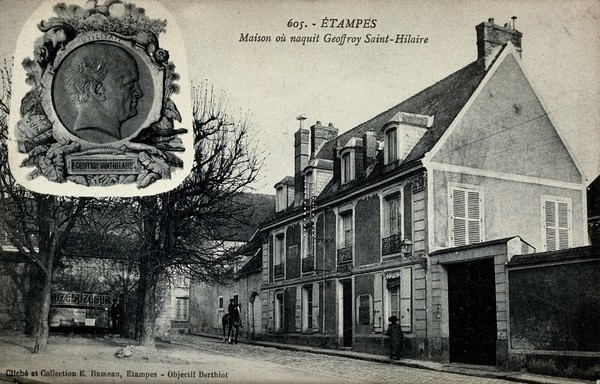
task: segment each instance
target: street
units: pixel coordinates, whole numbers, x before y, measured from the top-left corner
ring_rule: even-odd
[[[273,348],[246,344],[231,345],[216,339],[185,335],[174,335],[172,339],[172,345],[185,345],[214,356],[222,356],[222,365],[218,365],[219,369],[226,370],[228,366],[234,366],[246,372],[243,377],[232,377],[235,382],[239,379],[254,382],[302,382],[337,383],[345,382],[378,383],[508,383],[508,381],[438,372],[389,364],[383,364],[352,359],[318,354],[277,349]]]
[[[314,353],[293,351],[242,343],[235,345],[224,343],[219,339],[183,334],[170,334],[170,343],[158,342],[155,350],[137,346],[133,340],[109,337],[97,338],[86,335],[51,334],[47,350],[42,354],[31,354],[32,339],[20,334],[0,334],[0,381],[27,383],[192,383],[200,382],[217,383],[454,383],[507,383],[507,381],[440,372],[397,365],[380,363]],[[114,355],[125,348],[130,349],[131,356],[120,358]]]

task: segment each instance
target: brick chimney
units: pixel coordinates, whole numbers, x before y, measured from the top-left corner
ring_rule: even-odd
[[[317,121],[316,124],[311,127],[311,148],[312,152],[311,157],[315,156],[321,144],[334,138],[338,135],[338,129],[331,123],[327,126],[323,126],[320,121]]]
[[[522,47],[521,46],[522,33],[515,29],[515,22],[517,17],[513,15],[511,23],[506,23],[504,26],[496,25],[493,18],[489,18],[487,22],[483,22],[476,26],[478,59],[484,58],[486,69],[489,67],[496,57],[501,47],[505,45],[510,40],[521,56]]]
[[[294,186],[295,196],[294,201],[297,206],[302,204],[304,193],[304,181],[303,170],[308,164],[310,152],[309,145],[309,130],[302,127],[295,133],[295,143],[294,141],[295,155]]]

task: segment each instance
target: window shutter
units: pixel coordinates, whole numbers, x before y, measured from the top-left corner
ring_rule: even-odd
[[[270,289],[268,296],[269,296],[268,301],[269,299],[268,306],[268,326],[270,330],[274,330],[275,328],[274,310],[275,304],[275,297],[274,292]]]
[[[269,329],[269,295],[267,294],[263,294],[265,295],[261,295],[261,299],[262,303],[261,308],[261,318],[262,322],[261,323],[263,330],[265,330]]]
[[[269,268],[267,272],[268,274],[269,281],[272,282],[274,281],[274,266],[273,268],[274,262],[274,245],[275,237],[272,235],[270,235],[269,246],[268,251],[269,255],[268,268]]]
[[[312,311],[312,329],[317,330],[319,329],[319,324],[320,324],[319,320],[320,304],[320,286],[319,282],[315,282],[313,285],[312,295],[313,295],[312,301],[313,306]]]
[[[298,333],[299,332],[303,329],[301,327],[302,323],[302,291],[301,287],[296,287],[296,292],[295,313],[295,329]]]
[[[374,286],[373,309],[373,316],[374,328],[375,332],[383,332],[383,322],[382,301],[383,279],[383,274],[374,274]]]
[[[466,244],[466,218],[465,195],[465,191],[458,189],[454,189],[452,198],[453,208],[453,243],[454,246],[460,246]]]
[[[545,219],[545,242],[547,251],[552,251],[556,250],[556,205],[554,201],[544,201]]]
[[[261,270],[263,284],[265,284],[269,282],[269,255],[268,248],[269,250],[269,245],[270,244],[266,243],[262,245],[262,272]]]
[[[404,332],[411,332],[412,326],[412,268],[408,267],[401,270],[400,285],[400,323],[401,327]]]
[[[404,186],[404,192],[403,196],[404,200],[404,239],[412,240],[412,185],[410,183]]]
[[[468,191],[467,194],[468,216],[468,244],[480,243],[481,239],[481,232],[480,230],[481,226],[480,199],[479,192],[475,191]]]
[[[568,218],[569,216],[569,212],[568,203],[564,202],[558,202],[558,249],[565,249],[569,247],[569,222]]]

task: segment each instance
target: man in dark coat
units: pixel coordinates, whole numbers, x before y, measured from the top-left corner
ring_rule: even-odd
[[[397,322],[398,322],[398,318],[394,315],[387,320],[390,322],[388,329],[386,333],[389,337],[390,349],[390,358],[393,359],[398,360],[401,354],[403,341],[404,336],[400,326]]]
[[[234,299],[230,299],[230,303],[228,307],[229,318],[231,319],[232,323],[235,322],[239,322],[240,318],[240,314],[238,306]]]
[[[112,323],[112,329],[113,333],[118,334],[120,333],[122,324],[121,323],[122,307],[118,298],[117,298],[113,300],[113,304],[111,306],[110,311]]]
[[[240,324],[240,315],[239,306],[234,299],[230,299],[230,302],[228,308],[228,313],[229,317],[228,322],[229,322],[228,327],[228,338],[229,343],[235,342],[237,345],[237,328]],[[235,333],[235,340],[232,340],[231,337],[233,332],[233,328],[236,328]]]

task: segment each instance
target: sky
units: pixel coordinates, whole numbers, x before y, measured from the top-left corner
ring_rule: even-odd
[[[176,21],[167,27],[167,35],[173,29],[179,29],[184,40],[162,48],[185,53],[189,80],[195,83],[207,82],[227,94],[231,104],[241,114],[250,113],[253,134],[259,148],[267,155],[260,180],[253,186],[259,193],[274,193],[273,185],[287,175],[293,175],[293,135],[299,126],[296,116],[304,114],[307,127],[320,120],[324,125],[331,123],[342,133],[380,113],[475,60],[477,55],[475,26],[489,18],[502,25],[516,16],[516,29],[523,33],[523,64],[530,78],[587,179],[591,181],[600,173],[600,2],[596,1],[376,1],[259,1],[157,0]],[[9,60],[16,48],[18,34],[28,18],[41,4],[42,0],[0,0],[0,56]],[[398,33],[427,38],[427,44],[366,43],[366,34],[395,37]],[[357,19],[374,28],[329,28],[332,19]],[[328,36],[341,39],[344,34],[362,39],[356,46],[353,42],[338,43],[325,41]],[[271,37],[271,42],[240,41],[245,34]],[[319,42],[293,42],[292,37],[319,38]],[[147,15],[162,18],[147,6]]]

